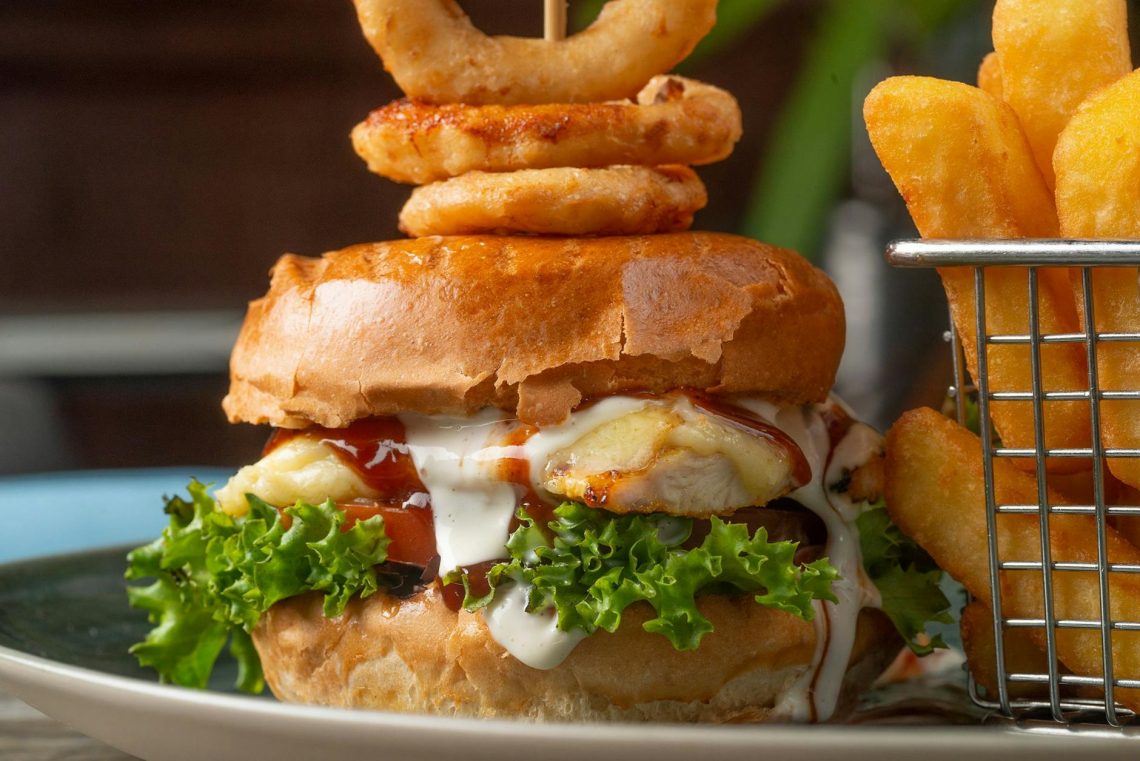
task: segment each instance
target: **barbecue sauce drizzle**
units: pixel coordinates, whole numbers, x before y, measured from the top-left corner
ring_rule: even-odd
[[[798,444],[789,436],[778,428],[758,418],[748,411],[740,407],[698,392],[685,392],[694,406],[707,412],[733,426],[763,438],[786,452],[791,462],[794,486],[801,486],[811,480],[812,474],[810,464]]]

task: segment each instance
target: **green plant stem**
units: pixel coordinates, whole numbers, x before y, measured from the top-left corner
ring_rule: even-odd
[[[887,0],[830,0],[791,95],[774,126],[762,172],[755,185],[743,227],[743,234],[802,252],[811,259],[817,254],[829,208],[841,192],[849,159],[855,80],[864,67],[885,52],[892,4]]]

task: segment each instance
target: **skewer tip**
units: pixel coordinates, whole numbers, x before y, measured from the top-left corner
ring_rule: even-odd
[[[548,41],[556,41],[564,39],[567,35],[567,0],[544,0],[544,39]]]

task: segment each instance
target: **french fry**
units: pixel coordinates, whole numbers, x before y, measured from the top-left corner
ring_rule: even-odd
[[[998,700],[997,656],[993,625],[993,614],[985,604],[973,599],[962,611],[960,618],[960,630],[968,667],[975,680],[992,700]],[[1005,673],[1036,674],[1043,675],[1048,673],[1048,657],[1024,629],[1006,627],[1003,632]],[[1011,681],[1006,685],[1010,699],[1048,699],[1047,683]],[[1096,687],[1061,686],[1062,698],[1080,698],[1103,699],[1103,689]],[[1060,663],[1058,670],[1061,675],[1072,673]]]
[[[987,698],[998,700],[997,656],[993,624],[993,614],[985,604],[977,600],[973,600],[963,608],[960,618],[960,628],[963,647],[969,668],[976,682],[985,689]],[[1006,628],[1003,633],[1005,673],[1038,674],[1048,674],[1048,661],[1046,655],[1023,629]],[[1006,684],[1010,699],[1039,699],[1048,695],[1048,686],[1040,683],[1011,681]],[[1069,673],[1067,669],[1061,668],[1062,673]],[[1076,692],[1066,689],[1065,694]]]
[[[1057,200],[1063,237],[1140,239],[1140,71],[1102,90],[1083,104],[1061,135],[1054,158],[1057,175]],[[1137,268],[1102,268],[1092,272],[1096,329],[1101,332],[1130,332],[1140,330],[1140,291]],[[1099,344],[1097,353],[1100,387],[1107,391],[1140,390],[1140,343],[1106,342]],[[1140,400],[1106,400],[1101,403],[1103,443],[1109,448],[1140,448]],[[1109,458],[1109,468],[1118,479],[1140,489],[1140,460]],[[1074,284],[1078,297],[1084,292],[1078,279]]]
[[[987,553],[986,504],[980,442],[976,436],[931,409],[917,409],[904,414],[889,431],[886,444],[886,500],[888,512],[900,529],[920,544],[936,562],[990,608],[992,603]],[[1051,515],[1049,519],[1050,559],[1055,562],[1095,562],[1097,558],[1097,531],[1094,517],[1084,515]],[[1056,570],[1052,574],[1054,612],[1058,619],[1100,620],[1098,574]],[[1020,618],[1043,618],[1043,577],[1041,571],[1003,571],[999,579],[1003,616]],[[1003,561],[1041,561],[1038,516],[1021,514],[1000,514],[996,523],[999,555]],[[1058,628],[1055,633],[1058,659],[1076,675],[1102,676],[1101,632],[1096,629]],[[1037,502],[1036,479],[1015,469],[1005,458],[992,463],[997,500],[1001,504],[1033,504]],[[1116,572],[1109,575],[1110,618],[1115,621],[1140,620],[1140,575]],[[1113,631],[1112,652],[1116,678],[1140,678],[1140,631]],[[1106,531],[1108,558],[1113,563],[1140,563],[1140,552],[1109,527]],[[1140,709],[1140,690],[1117,688],[1115,699],[1134,710]],[[1033,627],[1025,630],[1041,650],[1045,650],[1045,631]]]
[[[1050,473],[1047,477],[1048,489],[1059,497],[1058,505],[1094,505],[1096,471],[1091,470],[1075,473]],[[1102,493],[1105,504],[1109,506],[1120,505],[1140,505],[1140,492],[1115,478],[1106,468],[1102,475]]]
[[[1058,227],[1053,203],[1013,112],[1006,105],[975,87],[921,77],[897,77],[882,82],[869,94],[863,113],[877,154],[903,197],[922,236],[928,238],[1001,238],[1056,237]],[[1029,327],[1028,272],[1023,268],[991,267],[986,271],[986,315],[989,334],[1026,334]],[[939,270],[971,375],[978,377],[974,276],[970,268],[944,268]],[[1052,448],[1087,447],[1090,441],[1089,410],[1086,401],[1044,401],[1045,446]],[[1044,269],[1039,272],[1040,328],[1047,333],[1076,332],[1078,322],[1067,275],[1061,270]],[[1074,391],[1088,388],[1084,349],[1076,343],[1055,343],[1042,346],[1042,385],[1045,391]],[[1028,391],[1032,389],[1029,347],[1005,344],[988,347],[988,376],[990,391]],[[990,407],[998,432],[1006,446],[1031,449],[1035,446],[1033,406],[1030,401],[994,401]],[[1049,470],[1070,472],[1089,469],[1088,460],[1049,458]]]
[[[1094,469],[1085,472],[1066,474],[1049,473],[1047,478],[1049,491],[1057,496],[1059,505],[1093,505],[1095,502]],[[1118,480],[1107,469],[1102,475],[1102,495],[1106,506],[1127,506],[1140,507],[1140,491]],[[1125,539],[1135,547],[1140,548],[1140,515],[1113,515],[1108,518],[1110,525]]]
[[[1061,504],[1074,505],[1088,505],[1093,503],[1094,497],[1094,470],[1090,470],[1081,472],[1068,474],[1049,473],[1048,478],[1048,489],[1060,496]]]
[[[991,52],[985,56],[979,68],[977,77],[978,88],[998,99],[1003,99],[1003,87],[1001,75],[1000,61],[996,52]]]
[[[1017,114],[1048,187],[1055,187],[1053,157],[1057,139],[1078,107],[1088,96],[1132,71],[1129,42],[1126,0],[997,0],[993,15],[993,43],[1000,60],[1002,96]]]
[[[1052,473],[1048,475],[1048,488],[1058,496],[1058,504],[1069,505],[1093,505],[1095,501],[1094,470],[1071,474],[1058,474]],[[1115,478],[1109,470],[1102,474],[1102,492],[1104,501],[1107,506],[1125,506],[1140,507],[1140,491]],[[1135,547],[1140,548],[1140,515],[1113,515],[1108,518],[1110,525],[1125,539]]]
[[[1105,483],[1106,503],[1114,505],[1140,507],[1140,491],[1115,479],[1110,474],[1106,474]],[[1109,517],[1110,525],[1135,547],[1140,548],[1140,515],[1117,515]]]
[[[1059,505],[1093,505],[1095,501],[1095,470],[1090,470],[1085,472],[1066,474],[1049,473],[1047,477],[1049,490],[1057,496]],[[1140,507],[1140,491],[1117,479],[1106,469],[1101,476],[1102,480],[1102,495],[1106,506],[1125,506]],[[1140,515],[1111,515],[1108,519],[1111,526],[1126,540],[1136,548],[1140,548]]]

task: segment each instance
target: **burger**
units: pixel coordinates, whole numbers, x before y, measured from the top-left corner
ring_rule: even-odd
[[[215,490],[194,481],[187,495],[167,499],[168,529],[129,557],[130,602],[148,612],[155,629],[132,652],[165,681],[202,688],[225,647],[238,659],[238,687],[302,703],[447,715],[558,720],[753,722],[779,719],[821,721],[841,717],[905,644],[921,654],[941,644],[924,630],[947,615],[936,566],[889,522],[881,501],[881,437],[830,393],[846,336],[842,301],[829,278],[794,252],[731,235],[687,231],[692,212],[659,203],[627,204],[618,192],[652,174],[653,187],[699,182],[688,168],[561,168],[604,126],[603,164],[653,151],[658,164],[696,163],[724,152],[690,127],[736,109],[732,96],[717,90],[719,110],[692,106],[693,84],[669,77],[636,103],[547,106],[474,106],[404,101],[375,113],[353,133],[357,148],[378,172],[399,163],[403,177],[427,176],[434,143],[450,135],[467,147],[457,184],[420,198],[413,239],[355,246],[312,259],[288,254],[275,264],[268,295],[251,303],[231,359],[231,387],[222,405],[231,422],[273,426],[262,457]],[[511,192],[476,206],[487,235],[435,230],[434,210],[451,223],[506,177]],[[589,224],[575,217],[581,188],[588,188]],[[645,126],[653,138],[612,153]],[[469,149],[489,134],[511,145]],[[732,145],[740,125],[729,123],[718,133]],[[630,214],[653,233],[629,235]],[[511,166],[517,153],[540,168]]]
[[[947,606],[937,589],[938,573],[889,523],[880,502],[880,437],[828,394],[845,341],[842,303],[828,277],[791,252],[727,234],[682,234],[573,240],[489,236],[417,239],[353,247],[315,259],[287,256],[276,265],[268,295],[252,304],[234,351],[226,411],[233,420],[277,426],[263,456],[211,495],[200,483],[166,505],[172,524],[156,542],[131,554],[131,577],[158,580],[130,590],[132,602],[149,610],[158,626],[134,652],[171,682],[201,686],[227,640],[242,666],[242,687],[260,690],[262,669],[276,696],[289,701],[458,715],[597,720],[750,721],[776,718],[827,719],[843,711],[909,640],[916,650],[931,647],[919,632]]]

